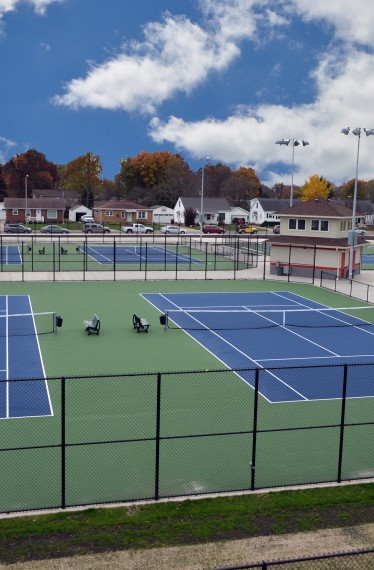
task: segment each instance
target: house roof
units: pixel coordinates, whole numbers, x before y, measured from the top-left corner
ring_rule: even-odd
[[[65,201],[60,198],[27,198],[27,209],[46,209],[50,208],[53,209],[64,210],[66,206]],[[16,208],[21,209],[25,209],[26,205],[26,201],[25,198],[4,198],[4,209],[11,209]]]
[[[206,197],[203,201],[204,210],[217,211],[229,211],[230,207],[226,198],[212,198]],[[181,200],[185,208],[192,208],[200,211],[201,205],[201,197],[180,197],[179,199]]]
[[[257,199],[264,211],[271,212],[278,212],[288,207],[290,202],[290,199],[282,199],[262,198],[255,198],[250,201],[253,202]],[[293,203],[298,204],[300,200],[294,200]]]
[[[150,210],[152,209],[139,204],[133,202],[127,201],[110,201],[105,203],[97,202],[95,203],[94,210],[142,210],[142,211],[146,210]]]
[[[352,216],[352,210],[343,205],[339,204],[335,202],[320,198],[298,203],[291,207],[285,208],[279,211],[279,215],[282,216],[296,215],[322,217],[330,217],[346,218]]]
[[[315,246],[337,248],[346,248],[350,247],[348,244],[348,238],[324,238],[301,236],[295,236],[275,235],[268,238],[271,245],[298,246],[302,246],[311,247]],[[357,245],[365,245],[366,241],[363,237],[357,235]]]

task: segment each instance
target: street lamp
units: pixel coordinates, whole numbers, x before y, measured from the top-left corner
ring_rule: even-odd
[[[310,144],[309,142],[303,139],[301,142],[299,140],[295,139],[280,139],[275,141],[275,144],[284,145],[288,146],[291,141],[292,141],[292,158],[291,179],[290,204],[290,207],[294,206],[293,205],[293,185],[294,165],[294,151],[295,147],[300,145],[301,143],[304,147]]]
[[[354,247],[357,242],[357,235],[355,231],[356,223],[357,198],[358,184],[358,175],[359,155],[360,147],[361,131],[361,127],[357,127],[352,130],[353,134],[358,137],[355,178],[354,187],[354,192],[352,212],[352,226],[350,231],[348,234],[348,244],[350,245],[349,268],[349,279],[352,279],[354,275],[353,259],[354,253]],[[374,135],[374,129],[365,128],[363,129],[367,136]],[[348,135],[350,131],[350,127],[346,127],[341,129],[341,134]]]
[[[25,177],[25,224],[27,225],[28,218],[27,215],[27,201],[28,183],[28,173]]]
[[[203,227],[203,218],[204,198],[204,173],[206,164],[210,161],[211,157],[207,156],[202,159],[204,162],[202,169],[201,186],[201,193],[200,214],[200,242],[202,241]]]

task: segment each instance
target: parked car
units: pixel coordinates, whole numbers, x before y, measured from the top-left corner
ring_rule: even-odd
[[[162,227],[160,231],[165,234],[184,234],[186,233],[185,229],[181,228],[178,226],[169,225],[167,226]]]
[[[80,220],[83,224],[88,223],[94,223],[95,221],[93,217],[88,215],[83,215],[80,219]]]
[[[280,232],[280,225],[275,225],[273,228],[273,233],[275,234],[279,234]]]
[[[355,233],[357,233],[359,235],[364,236],[366,232],[361,228],[355,228]]]
[[[31,233],[32,229],[31,228],[18,223],[12,223],[8,224],[5,224],[4,231],[7,233]]]
[[[206,234],[212,233],[215,234],[224,234],[225,232],[224,228],[215,224],[205,224],[203,227],[203,233]]]
[[[245,233],[251,234],[255,234],[259,231],[254,227],[252,226],[240,225],[239,224],[237,231],[240,234],[247,234]]]
[[[240,217],[236,217],[232,219],[232,224],[239,225],[245,225],[245,219]]]
[[[70,233],[70,230],[66,228],[63,228],[57,225],[47,225],[49,226],[42,227],[40,230],[41,233],[56,234],[66,234]]]
[[[109,233],[112,231],[109,227],[94,223],[87,223],[83,225],[82,231],[88,234],[91,233],[103,233],[101,234]]]

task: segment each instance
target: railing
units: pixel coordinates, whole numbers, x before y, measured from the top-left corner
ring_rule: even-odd
[[[49,378],[47,385],[52,411],[37,412],[38,401],[35,396],[45,385],[45,379],[0,380],[0,391],[9,394],[9,405],[2,412],[0,512],[7,512],[163,498],[236,491],[248,491],[285,486],[367,479],[374,475],[374,456],[372,452],[374,417],[374,400],[370,391],[374,374],[374,363],[305,367],[177,372],[59,378]],[[261,394],[275,393],[282,372],[300,383],[321,383],[335,388],[333,400],[271,402]]]
[[[321,272],[320,283],[320,287],[327,289],[343,294],[356,299],[362,300],[369,303],[374,303],[374,286],[366,283],[360,282],[359,280],[353,279],[338,280],[330,274],[325,272]]]

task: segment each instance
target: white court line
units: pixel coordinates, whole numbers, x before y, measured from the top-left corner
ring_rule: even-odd
[[[208,331],[228,345],[234,350],[250,361],[258,367],[262,369],[264,368],[259,362],[255,360],[231,343],[225,339],[220,335],[214,331],[210,329],[200,321],[194,317],[187,315],[194,320]],[[305,400],[309,400],[304,395],[292,387],[271,371],[266,371],[273,377],[293,392]],[[187,331],[182,328],[181,329],[202,346],[209,352],[219,360],[226,366],[228,365],[213,352],[206,348],[201,342],[194,338],[194,336]],[[177,307],[179,307],[169,299],[163,294],[159,294],[167,301]],[[247,384],[247,382],[243,379]]]

